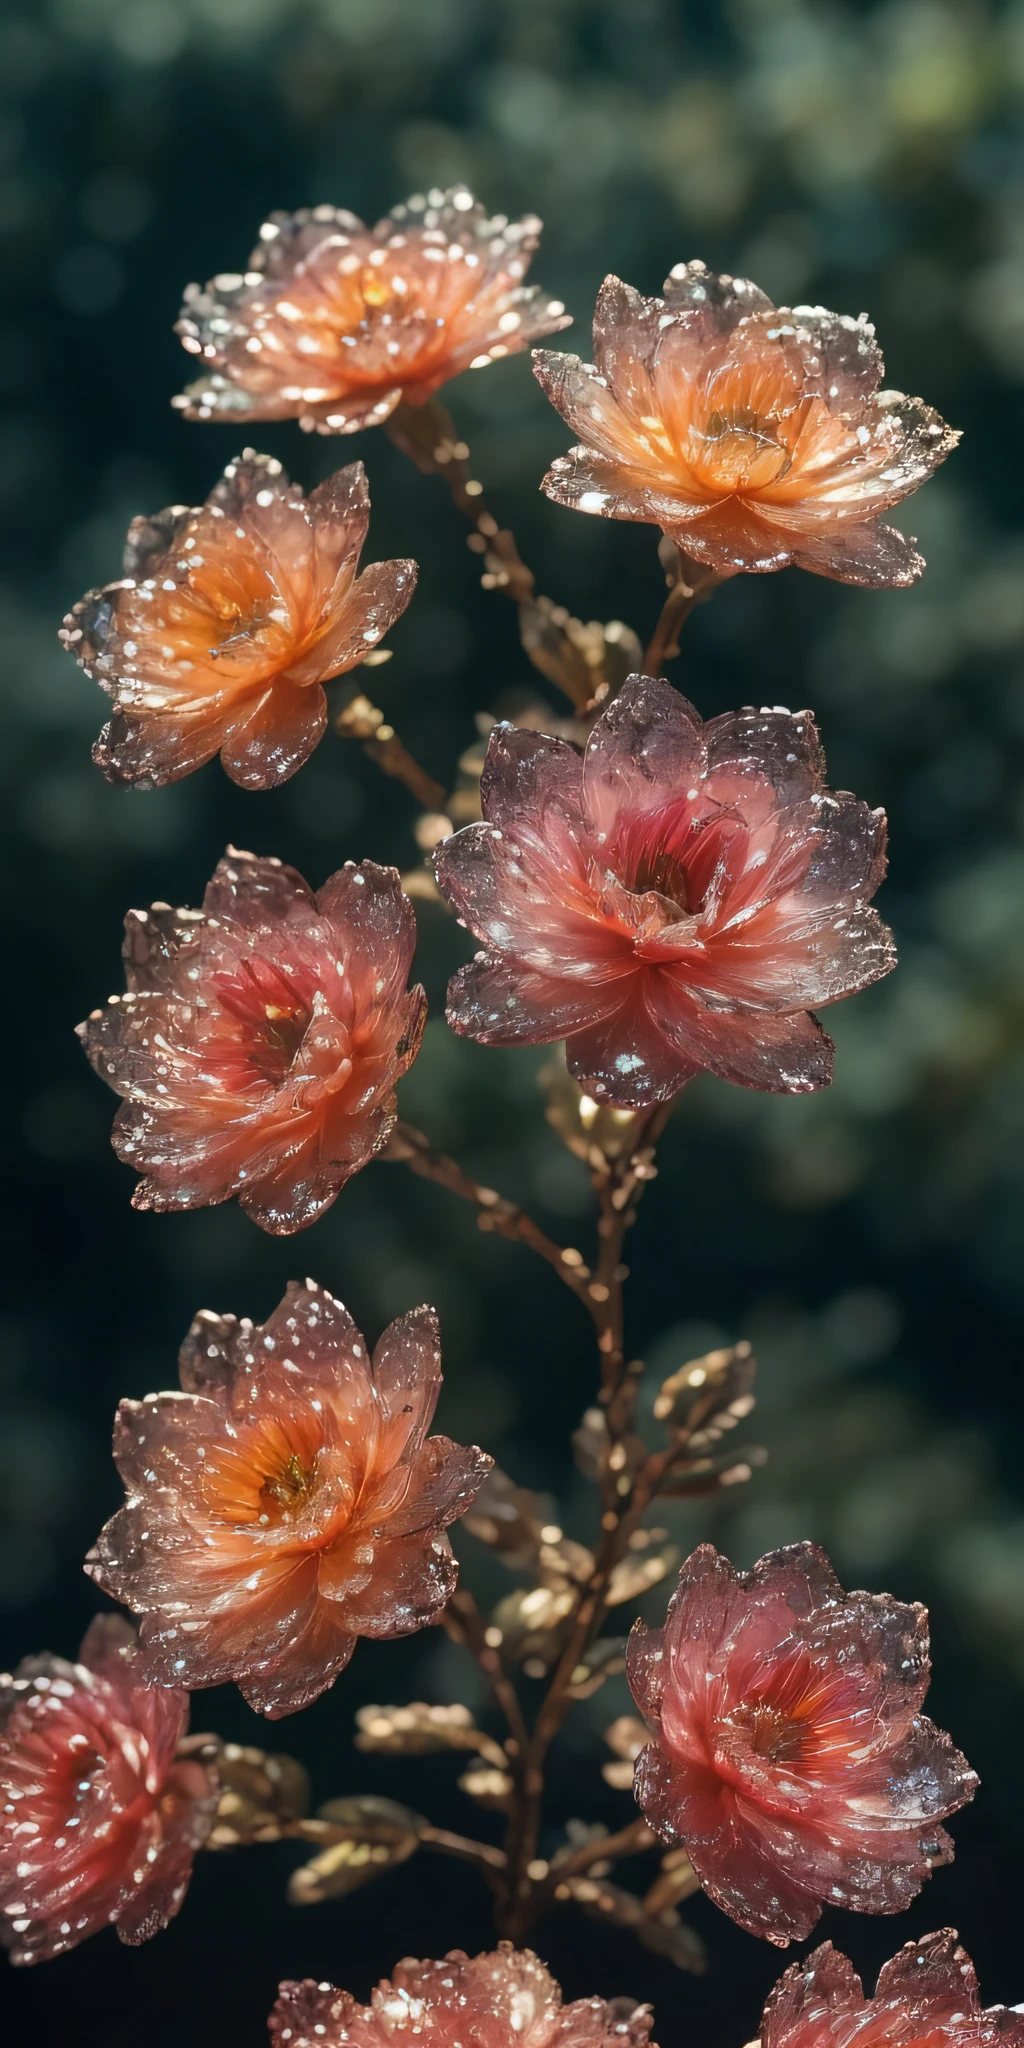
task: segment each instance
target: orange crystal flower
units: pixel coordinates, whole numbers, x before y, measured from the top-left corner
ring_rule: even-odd
[[[188,1884],[195,1852],[209,1835],[218,1794],[216,1772],[199,1756],[179,1752],[188,1722],[188,1693],[153,1685],[133,1627],[121,1616],[101,1615],[90,1624],[75,1664],[48,1654],[26,1659],[13,1674],[0,1675],[0,1938],[10,1947],[13,1962],[26,1965],[59,1955],[111,1923],[123,1942],[133,1946],[150,1938],[177,1913]]]
[[[369,524],[370,502],[364,470],[359,462],[335,473],[305,498],[275,459],[249,450],[229,464],[202,508],[173,507],[133,521],[128,531],[122,580],[86,594],[66,617],[60,637],[81,667],[113,697],[113,713],[92,753],[110,781],[154,787],[188,776],[219,752],[230,779],[246,788],[267,789],[294,775],[322,738],[328,714],[323,682],[360,664],[411,601],[417,570],[413,560],[391,560],[356,571]]]
[[[594,365],[567,354],[535,350],[535,374],[580,443],[553,464],[541,487],[554,502],[591,514],[655,523],[687,554],[719,576],[797,566],[846,582],[876,588],[911,584],[925,568],[910,539],[878,518],[922,483],[960,439],[931,408],[896,391],[878,389],[884,365],[871,323],[814,307],[779,309],[749,280],[715,275],[699,262],[677,264],[664,284],[664,299],[647,298],[612,275],[601,288],[594,317]]]
[[[785,1973],[768,1997],[760,2030],[761,2048],[851,2048],[855,2041],[858,2048],[1024,2048],[1024,2016],[1020,2007],[982,2007],[974,1965],[958,1943],[955,1930],[946,1929],[905,1945],[880,1971],[874,1998],[865,1998],[862,1984],[848,1959],[827,1942]]]
[[[402,399],[418,405],[468,367],[481,367],[571,323],[561,302],[522,282],[539,239],[541,223],[534,215],[512,223],[503,216],[490,217],[464,186],[411,198],[370,228],[350,212],[325,205],[293,214],[275,213],[264,223],[246,275],[219,275],[204,288],[190,284],[177,330],[186,349],[204,361],[204,374],[173,402],[190,420],[297,418],[303,428],[324,433],[350,432],[385,421]]]
[[[561,1989],[532,1950],[517,1951],[505,1941],[496,1950],[470,1958],[459,1949],[436,1961],[403,1960],[372,1993],[370,2006],[361,2006],[351,1994],[312,1980],[283,1983],[269,2022],[272,2048],[392,2048],[401,2035],[413,2036],[424,2048],[647,2048],[652,2020],[650,2009],[625,1998],[607,2001],[594,1997],[563,2005]]]
[[[347,862],[315,896],[301,876],[279,862],[229,850],[206,889],[201,912],[162,905],[127,913],[124,949],[127,992],[93,1013],[77,1030],[92,1065],[124,1100],[114,1120],[113,1143],[118,1156],[145,1176],[132,1197],[137,1209],[180,1210],[218,1203],[235,1195],[252,1220],[276,1235],[308,1226],[331,1205],[343,1184],[385,1144],[396,1119],[395,1085],[417,1054],[427,1007],[422,987],[406,987],[416,937],[414,913],[394,869]]]
[[[458,1570],[444,1529],[471,1504],[493,1462],[485,1453],[427,1433],[442,1381],[435,1312],[423,1307],[401,1317],[384,1333],[372,1356],[346,1309],[312,1281],[293,1283],[265,1326],[204,1311],[195,1319],[180,1353],[181,1392],[121,1402],[115,1423],[114,1452],[128,1500],[102,1531],[84,1567],[98,1584],[141,1616],[140,1634],[155,1675],[165,1683],[197,1688],[234,1681],[253,1708],[274,1719],[308,1705],[333,1683],[363,1636],[382,1638],[412,1633],[436,1618],[454,1591]]]

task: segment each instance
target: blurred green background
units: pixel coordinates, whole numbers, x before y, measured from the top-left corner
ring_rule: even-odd
[[[588,1535],[588,1504],[566,1444],[595,1383],[589,1333],[572,1299],[526,1251],[476,1233],[472,1215],[393,1165],[374,1164],[300,1241],[265,1239],[232,1207],[169,1219],[136,1215],[107,1141],[113,1101],[84,1066],[71,1027],[116,986],[121,915],[155,896],[194,904],[227,840],[288,859],[317,884],[347,856],[415,862],[412,802],[349,742],[329,733],[309,767],[275,795],[242,795],[212,766],[179,787],[144,795],[108,787],[88,759],[104,701],[55,642],[61,614],[86,587],[117,574],[124,528],[134,512],[202,498],[236,445],[231,429],[185,425],[168,406],[188,366],[170,330],[185,281],[243,265],[264,210],[332,200],[374,218],[413,189],[465,179],[497,211],[539,210],[547,226],[535,273],[576,317],[565,344],[587,355],[593,294],[609,269],[650,293],[682,257],[749,274],[780,301],[819,301],[876,320],[892,385],[922,394],[965,432],[962,448],[904,514],[930,565],[914,593],[864,595],[793,572],[731,584],[691,620],[673,677],[707,715],[747,701],[813,706],[823,723],[833,782],[889,809],[893,864],[881,901],[902,945],[897,975],[829,1016],[840,1054],[831,1093],[790,1102],[697,1082],[678,1106],[633,1244],[628,1343],[662,1373],[717,1339],[750,1336],[763,1360],[756,1436],[771,1461],[711,1509],[674,1517],[681,1543],[710,1533],[742,1565],[776,1542],[821,1539],[845,1581],[928,1601],[935,1630],[934,1710],[982,1771],[980,1800],[953,1824],[959,1860],[895,1923],[826,1915],[825,1929],[867,1972],[911,1934],[954,1921],[980,1966],[987,1999],[1024,1996],[1012,1938],[1024,1786],[1020,1760],[1024,1559],[1018,1338],[1024,1283],[1024,920],[1024,544],[1019,507],[1024,451],[1024,5],[961,0],[815,5],[788,0],[32,0],[6,3],[0,26],[2,746],[9,1114],[5,1141],[9,1289],[0,1338],[0,1606],[5,1661],[45,1645],[70,1655],[95,1604],[79,1560],[119,1495],[107,1445],[115,1399],[173,1383],[177,1342],[200,1305],[266,1316],[291,1276],[308,1270],[346,1300],[369,1334],[424,1297],[440,1308],[448,1364],[440,1426],[487,1443],[518,1480],[551,1491],[572,1534]],[[114,2048],[256,2043],[279,1976],[325,1975],[362,1993],[402,1953],[487,1942],[487,1906],[470,1873],[420,1860],[352,1900],[299,1913],[282,1902],[290,1851],[203,1858],[180,1920],[138,1953],[105,1936],[55,1964],[0,1980],[17,2046],[65,2036]],[[479,712],[532,680],[508,604],[484,593],[442,486],[407,469],[380,431],[338,446],[277,426],[259,437],[307,487],[355,454],[367,462],[374,508],[368,556],[417,555],[421,587],[372,689],[417,755],[447,784]],[[654,530],[573,516],[538,495],[539,475],[568,438],[519,357],[446,393],[491,498],[550,593],[584,618],[621,616],[647,638],[663,594]],[[526,1201],[557,1236],[589,1244],[587,1177],[544,1123],[535,1056],[457,1043],[442,1023],[442,990],[466,937],[424,906],[421,968],[434,1013],[403,1109],[481,1178]],[[781,1959],[696,1902],[714,1967],[699,1984],[568,1913],[537,1936],[572,1994],[627,1991],[656,2002],[662,2043],[749,2041]],[[353,1708],[369,1699],[474,1697],[474,1675],[436,1633],[362,1651],[334,1692],[275,1737],[311,1765],[320,1797],[372,1785],[465,1829],[474,1822],[450,1763],[361,1760],[348,1746]],[[581,1712],[558,1774],[551,1816],[625,1820],[630,1800],[600,1785],[601,1724],[628,1704],[614,1683]],[[251,1741],[260,1727],[233,1693],[199,1699],[196,1722]]]

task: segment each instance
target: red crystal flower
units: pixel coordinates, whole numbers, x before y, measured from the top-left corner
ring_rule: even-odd
[[[677,265],[664,284],[664,299],[648,299],[612,275],[601,288],[594,317],[594,366],[567,354],[535,351],[537,379],[581,444],[554,463],[542,487],[555,502],[584,512],[657,524],[693,558],[720,576],[798,567],[869,588],[908,585],[925,567],[910,539],[877,519],[922,483],[960,439],[923,401],[878,388],[884,366],[870,322],[807,306],[780,310],[749,280],[712,274],[700,261]]]
[[[566,740],[504,725],[493,732],[481,785],[484,819],[443,842],[435,857],[438,886],[485,948],[450,983],[448,1017],[453,1029],[487,1044],[544,1043],[565,1037],[570,1071],[594,1099],[632,1109],[667,1100],[702,1068],[738,1084],[787,1093],[819,1088],[831,1080],[833,1046],[809,1010],[868,986],[895,964],[891,936],[868,904],[884,873],[885,817],[847,794],[823,790],[824,762],[811,714],[747,709],[702,722],[692,706],[664,681],[634,675],[593,728],[583,756]]]
[[[881,1969],[874,1998],[865,1999],[860,1979],[847,1958],[827,1943],[786,1972],[767,1999],[760,2032],[761,2048],[854,2048],[927,2048],[1024,2048],[1024,2019],[1019,2008],[981,2007],[976,1971],[953,1931],[947,1929],[907,1944]]]
[[[77,1028],[88,1056],[101,1077],[125,1099],[114,1121],[113,1143],[119,1157],[145,1176],[134,1193],[134,1207],[167,1211],[210,1205],[237,1195],[248,1216],[273,1234],[288,1234],[311,1223],[330,1206],[342,1185],[384,1145],[395,1121],[394,1085],[416,1057],[425,1016],[424,991],[405,987],[415,944],[415,917],[394,869],[347,862],[315,896],[301,876],[279,862],[229,850],[206,889],[202,911],[173,910],[165,904],[127,913],[124,949],[127,990]]]
[[[350,1993],[310,1980],[283,1983],[269,2023],[273,2048],[392,2048],[397,2036],[408,2032],[430,2048],[646,2048],[652,2022],[649,2009],[625,1998],[607,2002],[594,1996],[563,2006],[560,1988],[532,1950],[517,1951],[505,1941],[496,1950],[471,1958],[457,1949],[438,1961],[403,1960],[372,1992],[370,2006],[361,2006]]]
[[[826,1904],[877,1914],[904,1910],[935,1866],[952,1860],[953,1844],[939,1822],[971,1799],[979,1781],[948,1737],[920,1712],[930,1673],[926,1609],[881,1595],[843,1592],[824,1553],[809,1543],[769,1553],[749,1573],[739,1573],[710,1545],[701,1545],[683,1565],[663,1630],[635,1624],[628,1651],[629,1686],[654,1738],[637,1760],[634,1792],[648,1820],[664,1840],[683,1843],[706,1892],[742,1927],[781,1946],[808,1936]]]
[[[341,469],[305,498],[276,460],[249,450],[231,463],[202,508],[175,507],[133,520],[127,535],[123,580],[87,594],[68,614],[59,637],[81,666],[113,698],[113,713],[92,753],[109,780],[151,787],[179,780],[220,753],[227,774],[242,787],[265,790],[288,778],[305,762],[323,736],[328,712],[323,682],[360,664],[405,610],[415,586],[416,564],[405,559],[376,563],[356,574],[369,523],[369,496],[362,464]]]
[[[188,1723],[188,1692],[153,1687],[129,1622],[107,1614],[91,1623],[75,1664],[47,1654],[25,1660],[13,1674],[0,1675],[0,1935],[19,1965],[56,1956],[111,1923],[123,1942],[134,1945],[149,1939],[177,1913],[188,1884],[194,1855],[208,1836],[217,1799],[216,1774],[199,1758],[176,1755]]]
[[[358,1636],[394,1638],[434,1621],[454,1591],[457,1569],[444,1529],[473,1501],[493,1460],[442,1436],[426,1438],[442,1379],[435,1312],[424,1307],[397,1319],[383,1335],[372,1357],[348,1312],[323,1289],[293,1282],[265,1326],[203,1311],[194,1321],[180,1354],[181,1393],[165,1393],[119,1404],[113,1452],[127,1491],[127,1504],[106,1524],[85,1564],[91,1578],[141,1616],[140,1636],[158,1679],[195,1688],[235,1681],[251,1706],[274,1719],[312,1703],[348,1664]]]
[[[245,275],[219,275],[204,289],[190,285],[177,329],[185,348],[205,362],[204,374],[174,402],[192,420],[298,418],[301,427],[323,433],[350,432],[385,421],[402,399],[418,406],[458,373],[518,351],[530,340],[571,324],[562,304],[523,282],[542,227],[534,215],[512,223],[503,216],[490,218],[464,186],[398,205],[371,229],[350,212],[327,206],[269,217]]]

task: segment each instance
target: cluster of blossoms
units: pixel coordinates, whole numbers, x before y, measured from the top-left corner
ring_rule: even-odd
[[[438,1620],[457,1584],[448,1530],[478,1497],[492,1459],[429,1431],[441,1381],[438,1323],[428,1307],[397,1318],[371,1353],[347,1311],[313,1281],[293,1285],[265,1324],[201,1312],[180,1351],[180,1389],[120,1403],[113,1448],[127,1497],[90,1550],[85,1570],[140,1619],[94,1622],[75,1666],[42,1656],[0,1682],[0,1933],[19,1963],[57,1954],[108,1923],[138,1942],[175,1913],[218,1806],[217,1741],[186,1736],[189,1691],[230,1681],[271,1720],[304,1708],[335,1682],[361,1638],[395,1638]],[[799,1094],[830,1082],[834,1049],[813,1013],[883,977],[895,964],[892,937],[870,904],[885,870],[885,814],[828,787],[812,715],[751,707],[706,722],[664,678],[636,673],[585,721],[585,742],[506,724],[494,728],[480,784],[481,821],[442,837],[433,862],[440,895],[484,948],[449,984],[449,1024],[486,1045],[566,1043],[569,1072],[597,1105],[651,1113],[703,1071],[745,1087]],[[880,1594],[844,1593],[820,1550],[797,1544],[740,1573],[706,1545],[684,1563],[663,1630],[633,1630],[628,1681],[652,1738],[637,1760],[634,1792],[651,1831],[685,1850],[704,1890],[742,1927],[779,1945],[808,1936],[825,1904],[893,1914],[953,1852],[941,1822],[974,1795],[975,1773],[921,1711],[929,1674],[926,1612]],[[159,903],[126,917],[126,990],[79,1027],[88,1058],[120,1097],[113,1144],[140,1176],[134,1205],[166,1212],[237,1199],[262,1229],[284,1235],[312,1224],[394,1133],[397,1083],[417,1056],[427,1004],[411,977],[416,918],[395,869],[348,861],[317,892],[281,861],[228,850],[196,911]],[[560,505],[654,524],[706,579],[797,566],[874,588],[910,583],[924,567],[911,542],[879,517],[923,481],[957,439],[923,403],[879,388],[883,364],[870,326],[811,307],[777,310],[752,283],[677,264],[658,300],[609,278],[597,302],[593,364],[541,350],[535,374],[580,441],[542,486]],[[261,791],[296,773],[325,732],[328,682],[366,659],[410,602],[417,566],[407,559],[358,568],[370,518],[365,474],[356,462],[304,497],[274,459],[245,450],[198,508],[175,507],[131,523],[121,579],[86,595],[64,621],[63,642],[114,702],[94,757],[110,779],[152,788],[220,759],[234,782]],[[373,229],[330,206],[268,220],[248,272],[189,289],[178,333],[204,370],[178,403],[189,419],[284,420],[332,435],[426,409],[443,383],[566,326],[564,307],[524,281],[540,223],[493,219],[460,188],[401,206]],[[493,1954],[400,1964],[365,2007],[328,1984],[284,1984],[270,2022],[274,2048],[379,2048],[404,2031],[446,2048],[645,2048],[652,2016],[629,2001],[569,2003],[535,1955],[506,1944]],[[867,2001],[847,1961],[826,1946],[781,1979],[762,2020],[762,2048],[1024,2047],[1024,2025],[1002,2009],[982,2010],[970,1963],[947,1933],[902,1950]]]
[[[654,2020],[649,2009],[628,1999],[582,1999],[564,2006],[559,1988],[536,1955],[507,1945],[472,1959],[459,1950],[434,1963],[406,1959],[374,1990],[369,2007],[325,1982],[285,1982],[270,2018],[271,2048],[383,2048],[404,2034],[423,2039],[433,2048],[544,2048],[646,2048]],[[1018,2009],[981,2006],[975,1970],[953,1931],[946,1930],[905,1946],[880,1972],[875,1997],[868,2000],[849,1960],[827,1943],[785,1973],[768,1998],[760,2028],[761,2048],[892,2048],[1022,2048],[1024,2019]]]

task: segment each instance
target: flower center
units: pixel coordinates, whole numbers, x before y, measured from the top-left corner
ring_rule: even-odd
[[[795,1719],[778,1707],[766,1701],[757,1701],[738,1707],[729,1718],[730,1725],[745,1731],[752,1755],[771,1766],[794,1765],[800,1761],[807,1732],[806,1723]]]
[[[297,1453],[293,1453],[282,1468],[266,1476],[259,1494],[260,1520],[287,1520],[302,1509],[315,1489],[316,1475],[314,1466],[304,1466]]]
[[[257,959],[243,961],[235,974],[213,975],[212,984],[223,1010],[241,1027],[239,1050],[243,1063],[262,1079],[277,1086],[286,1078],[303,1041],[312,1017],[312,991],[301,985],[307,977],[300,978],[269,962]]]
[[[732,409],[711,411],[699,433],[706,452],[706,466],[719,484],[733,490],[754,486],[761,488],[780,479],[791,466],[791,452],[780,439],[775,422],[760,415],[751,407],[739,406]]]

